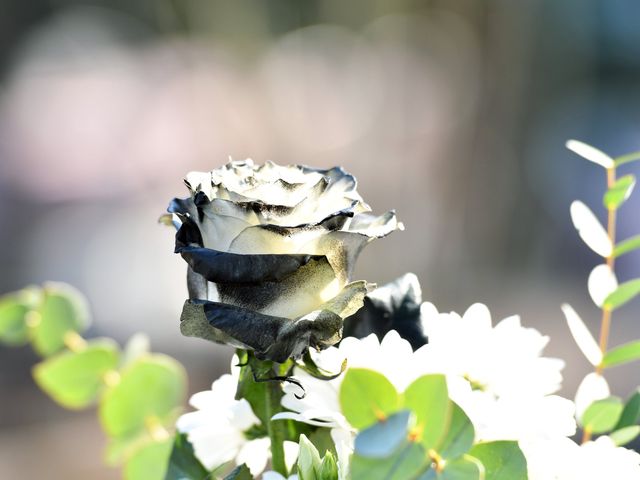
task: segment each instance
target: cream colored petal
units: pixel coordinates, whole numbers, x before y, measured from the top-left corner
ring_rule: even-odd
[[[615,162],[611,157],[600,150],[583,142],[576,140],[568,140],[566,143],[566,147],[578,155],[607,169],[615,167]]]
[[[603,257],[610,256],[613,250],[613,245],[607,233],[593,212],[581,201],[573,201],[570,208],[571,218],[573,223],[583,241],[595,252]]]
[[[571,333],[576,343],[589,362],[594,366],[596,366],[600,364],[602,360],[602,353],[596,341],[580,317],[569,304],[563,304],[561,308],[564,314]]]
[[[599,374],[595,373],[591,373],[585,376],[578,388],[575,399],[576,412],[576,416],[579,420],[586,410],[594,401],[609,397],[610,395],[610,390],[607,382],[605,378]]]
[[[602,264],[595,267],[590,274],[588,280],[588,291],[593,301],[598,307],[602,307],[605,299],[611,293],[618,287],[618,283],[615,274],[607,264]]]

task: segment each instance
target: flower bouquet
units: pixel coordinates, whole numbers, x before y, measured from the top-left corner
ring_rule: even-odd
[[[583,143],[570,140],[567,148],[604,168],[607,184],[603,199],[607,214],[606,229],[586,205],[576,200],[570,207],[571,218],[583,242],[604,260],[591,273],[586,286],[602,317],[599,342],[568,303],[561,307],[573,338],[593,368],[580,384],[574,400],[557,395],[562,383],[563,360],[543,356],[549,338],[514,316],[494,322],[486,305],[473,304],[462,314],[441,312],[423,299],[418,278],[410,272],[383,287],[352,278],[356,258],[367,244],[403,228],[394,211],[375,216],[357,191],[355,178],[340,168],[324,170],[300,166],[256,165],[251,161],[233,161],[211,172],[190,172],[185,179],[190,196],[172,200],[161,221],[176,228],[175,251],[186,261],[188,294],[180,320],[181,334],[235,347],[228,373],[214,381],[210,389],[191,396],[187,413],[182,409],[186,388],[185,370],[172,357],[151,353],[144,336],[136,336],[122,349],[110,339],[86,340],[80,335],[90,318],[82,295],[65,284],[47,284],[6,295],[0,303],[0,340],[13,345],[29,342],[44,359],[32,370],[37,384],[56,401],[67,408],[83,408],[97,402],[99,419],[108,438],[107,462],[122,465],[125,479],[177,479],[424,480],[501,480],[640,479],[640,455],[629,446],[640,434],[640,389],[625,400],[611,394],[605,375],[608,368],[640,359],[640,340],[608,349],[612,312],[640,294],[640,279],[618,283],[614,270],[615,259],[640,247],[640,236],[616,243],[616,214],[636,184],[633,175],[616,176],[620,166],[640,159],[638,153],[615,158]]]

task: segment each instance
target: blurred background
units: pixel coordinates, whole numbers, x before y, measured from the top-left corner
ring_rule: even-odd
[[[184,261],[172,253],[174,231],[156,223],[171,197],[187,195],[181,179],[187,171],[215,169],[230,157],[328,167],[339,164],[358,177],[362,195],[378,213],[395,207],[407,230],[370,245],[361,257],[355,277],[383,284],[409,270],[419,275],[425,297],[443,311],[461,311],[478,300],[489,305],[495,321],[513,313],[552,338],[545,353],[566,359],[564,395],[572,398],[579,381],[591,369],[570,338],[559,306],[569,301],[596,333],[600,319],[586,292],[586,276],[599,259],[580,242],[569,220],[569,203],[579,197],[603,217],[604,171],[564,149],[566,138],[579,138],[615,155],[640,149],[640,3],[625,0],[509,1],[502,0],[202,1],[140,1],[1,0],[0,54],[0,294],[46,280],[68,281],[88,295],[95,319],[88,336],[108,335],[123,341],[137,331],[149,332],[153,349],[175,356],[189,369],[191,393],[204,389],[227,367],[231,350],[179,335],[178,316],[186,294]],[[34,387],[29,371],[38,358],[28,348],[0,350],[0,478],[116,479],[120,471],[101,466],[104,440],[92,412],[67,413]],[[640,337],[639,301],[615,313],[611,345]],[[640,195],[634,196],[620,211],[619,238],[640,232]],[[608,377],[615,393],[625,397],[640,379],[638,365],[613,369]],[[640,274],[640,254],[632,253],[617,263],[621,281]]]

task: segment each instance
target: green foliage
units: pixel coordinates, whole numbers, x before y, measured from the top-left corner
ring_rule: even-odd
[[[614,159],[616,168],[617,167],[622,165],[640,160],[640,152],[631,152],[633,153],[626,154],[618,157]]]
[[[359,455],[357,451],[354,454],[351,461],[351,480],[405,480],[410,478],[414,478],[423,471],[427,467],[428,459],[422,446],[418,442],[407,440],[389,456],[384,458],[370,458]]]
[[[615,427],[619,420],[623,411],[624,406],[622,400],[616,397],[609,397],[594,402],[586,409],[581,418],[581,423],[585,429],[587,429],[593,433],[603,433],[611,430]]]
[[[640,235],[636,235],[629,238],[617,244],[614,248],[613,257],[618,257],[622,255],[630,252],[640,248]]]
[[[415,380],[406,390],[404,394],[404,406],[410,409],[415,413],[417,422],[416,428],[420,433],[420,440],[426,451],[432,448],[438,448],[445,434],[450,426],[452,409],[448,394],[447,384],[444,375],[425,375]]]
[[[614,431],[609,434],[610,437],[617,446],[622,446],[632,441],[640,435],[640,425],[633,425],[626,427]]]
[[[617,289],[607,296],[604,301],[603,307],[611,311],[615,310],[628,302],[640,294],[640,279],[635,279],[626,282],[619,285]]]
[[[117,368],[119,357],[118,345],[110,339],[101,339],[89,342],[87,346],[80,351],[65,351],[51,357],[36,365],[33,370],[33,375],[37,385],[58,403],[66,408],[75,409],[86,407],[95,401],[103,385],[105,375]]]
[[[439,453],[444,459],[455,458],[469,451],[473,444],[475,436],[475,431],[473,425],[468,417],[462,409],[455,403],[451,401],[451,419],[448,430],[440,447]]]
[[[327,451],[322,459],[317,449],[313,443],[303,434],[299,439],[299,445],[300,447],[297,464],[298,476],[300,480],[338,480],[338,470],[336,461],[331,451]]]
[[[160,479],[164,478],[167,471],[167,460],[169,457],[173,443],[170,437],[160,441],[151,441],[135,451],[135,453],[128,458],[124,466],[124,480],[137,480]]]
[[[156,354],[139,358],[120,372],[121,379],[119,383],[106,391],[100,402],[99,411],[100,420],[106,433],[113,437],[131,437],[148,428],[152,428],[155,423],[163,424],[170,421],[175,417],[176,411],[182,404],[186,391],[186,376],[182,366],[175,360],[164,355]]]
[[[37,302],[39,297],[39,291],[35,288],[29,288],[0,297],[0,342],[13,346],[19,346],[27,343],[29,338],[28,334],[27,315]]]
[[[398,410],[400,403],[400,398],[395,388],[384,375],[374,371],[365,369],[350,369],[346,373],[341,386],[339,395],[341,410],[351,425],[359,429],[369,426],[379,420],[385,419],[388,415]]]
[[[637,425],[640,421],[640,388],[639,386],[633,394],[627,399],[624,408],[616,425],[615,430],[621,429],[630,426]]]
[[[86,301],[82,294],[69,285],[61,283],[48,283],[43,286],[41,301],[37,309],[30,312],[28,323],[32,346],[36,352],[45,357],[60,351],[65,345],[65,338],[68,332],[83,332],[91,321]]]
[[[418,480],[484,480],[484,467],[481,462],[474,458],[466,455],[445,463],[444,467],[440,471],[432,468],[427,471],[424,475],[420,476]]]
[[[617,180],[612,187],[608,189],[603,198],[603,203],[606,208],[611,209],[617,209],[624,203],[631,193],[635,185],[636,180],[634,175],[625,175]]]
[[[602,361],[602,367],[607,368],[631,362],[640,359],[640,339],[614,348],[605,354]]]
[[[484,475],[485,480],[527,480],[527,464],[526,459],[523,454],[516,441],[494,441],[492,442],[480,443],[476,445],[470,450],[469,455],[479,460],[483,465],[485,470]]]
[[[224,480],[254,480],[248,467],[244,463],[243,465],[238,466],[233,470],[226,476],[225,476]],[[193,477],[189,477],[188,476],[189,480]]]
[[[415,424],[415,419],[413,413],[409,410],[403,410],[390,416],[383,421],[378,422],[360,432],[355,440],[355,449],[359,455],[366,457],[383,458],[390,455],[402,444],[406,441],[409,433],[409,428]]]
[[[186,435],[179,433],[175,435],[166,474],[163,480],[203,480],[208,477],[208,472],[195,456],[192,445],[188,441]]]

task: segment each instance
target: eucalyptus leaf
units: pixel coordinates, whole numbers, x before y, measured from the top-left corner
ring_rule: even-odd
[[[125,480],[162,480],[165,478],[173,443],[171,437],[160,441],[154,442],[150,442],[138,449],[126,462],[124,466],[123,475]]]
[[[249,469],[246,465],[247,464],[243,464],[238,466],[233,470],[226,476],[225,476],[224,480],[254,480]]]
[[[603,303],[603,307],[611,311],[615,310],[628,302],[640,294],[640,279],[634,279],[620,284],[617,289],[607,296]]]
[[[622,400],[616,397],[609,397],[594,402],[586,409],[581,418],[581,423],[585,429],[589,429],[593,433],[603,433],[611,430],[615,427],[619,420],[623,411],[624,407]]]
[[[617,157],[614,160],[616,168],[617,167],[624,164],[640,160],[640,152],[633,152],[628,154],[627,154]]]
[[[616,430],[629,426],[637,425],[640,421],[640,386],[630,396],[627,400],[619,420],[615,427]]]
[[[83,350],[78,352],[66,351],[51,357],[36,365],[33,370],[33,375],[37,385],[62,406],[72,409],[78,409],[90,405],[97,397],[103,385],[105,374],[117,368],[119,357],[118,345],[110,339],[101,339],[90,341]]]
[[[391,455],[386,458],[370,458],[354,454],[351,461],[351,480],[407,480],[415,477],[427,468],[429,460],[421,444],[414,442],[407,442]]]
[[[468,454],[480,461],[484,467],[485,471],[485,480],[527,480],[528,476],[527,471],[527,461],[516,441],[495,441],[476,444]]]
[[[65,335],[69,332],[83,332],[90,322],[90,315],[86,299],[78,290],[71,286],[63,283],[50,283],[43,285],[43,296],[38,310],[33,312],[31,319],[30,331],[31,341],[36,352],[42,356],[49,356],[61,350],[65,344]]]
[[[355,440],[355,452],[364,457],[384,458],[392,454],[400,445],[406,441],[409,432],[411,416],[411,411],[407,410],[403,410],[390,416],[385,420],[377,423],[359,432]]]
[[[466,455],[446,462],[444,467],[441,471],[437,471],[433,468],[431,468],[417,479],[420,480],[484,480],[484,467],[480,461],[472,457]]]
[[[121,378],[119,383],[106,391],[100,402],[99,409],[99,416],[104,429],[110,437],[131,437],[144,430],[152,430],[155,425],[172,423],[175,415],[182,404],[186,393],[186,376],[182,365],[170,357],[158,354],[140,357],[120,372]]]
[[[385,376],[372,370],[354,368],[347,371],[341,385],[339,395],[341,410],[351,425],[358,429],[362,429],[384,419],[399,409],[399,396],[395,388]]]
[[[603,204],[608,209],[617,209],[628,199],[635,185],[636,180],[634,175],[625,175],[617,180],[612,187],[608,189],[603,198]]]
[[[473,444],[475,436],[475,430],[471,421],[464,411],[455,403],[451,401],[451,420],[446,434],[437,452],[445,459],[449,459],[457,457],[469,451]]]
[[[625,240],[620,242],[614,247],[613,254],[614,257],[618,257],[622,255],[630,252],[640,248],[640,235],[636,235]]]
[[[413,411],[416,416],[417,424],[417,429],[421,432],[420,437],[422,444],[426,451],[438,448],[449,426],[452,412],[452,405],[449,399],[445,375],[426,375],[417,379],[409,385],[404,393],[404,405]]]
[[[622,446],[632,441],[640,435],[640,425],[634,425],[626,427],[613,431],[609,435],[616,445]]]
[[[631,362],[640,359],[640,339],[614,348],[608,351],[605,355],[602,361],[602,367],[611,367]]]
[[[35,305],[38,294],[36,288],[25,289],[5,295],[0,298],[0,342],[13,346],[18,346],[23,345],[28,342],[28,335],[27,314]]]
[[[176,434],[170,456],[165,480],[203,480],[208,478],[208,472],[196,457],[192,445],[188,442],[186,434]]]

